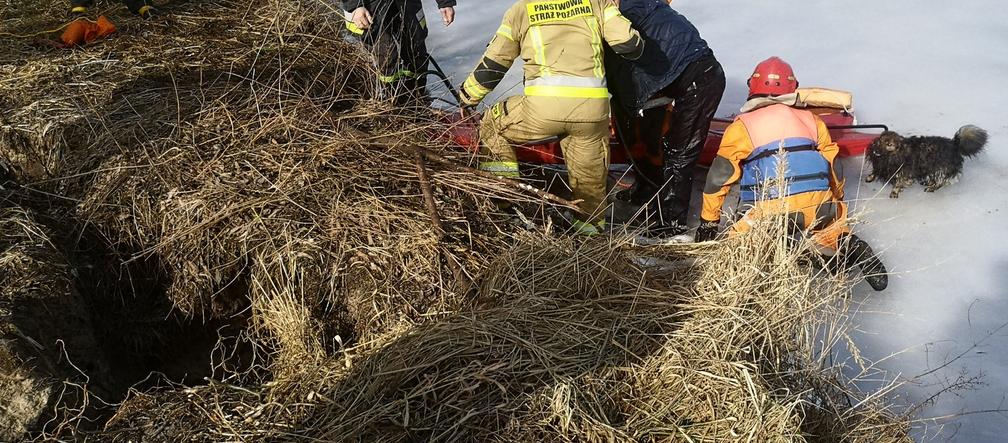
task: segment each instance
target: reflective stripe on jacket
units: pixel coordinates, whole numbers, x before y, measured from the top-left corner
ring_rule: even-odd
[[[833,163],[839,148],[832,142],[825,124],[811,112],[796,109],[780,104],[773,104],[741,115],[727,128],[717,155],[708,173],[701,216],[705,220],[718,220],[724,199],[733,183],[740,182],[742,202],[752,202],[761,197],[759,188],[765,181],[778,179],[780,151],[783,150],[787,161],[783,177],[788,183],[786,195],[780,195],[775,187],[770,186],[762,197],[774,199],[815,191],[831,191],[837,200],[843,200],[842,186],[833,170]]]
[[[566,107],[573,120],[594,121],[608,117],[608,95],[603,58],[603,41],[616,52],[630,59],[638,57],[643,49],[643,40],[610,0],[552,0],[542,1],[518,0],[505,14],[480,63],[462,85],[465,104],[476,105],[498,84],[515,60],[520,57],[524,60],[525,95],[532,97],[551,97],[561,99],[579,99],[577,113],[569,112],[574,108]]]

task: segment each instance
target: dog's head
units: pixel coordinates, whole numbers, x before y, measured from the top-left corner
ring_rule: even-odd
[[[891,131],[887,131],[882,133],[880,137],[875,142],[873,147],[876,152],[881,153],[894,153],[899,151],[902,147],[904,139],[903,137],[896,133]]]

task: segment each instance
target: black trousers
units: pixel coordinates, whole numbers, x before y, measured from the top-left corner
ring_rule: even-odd
[[[426,99],[426,74],[429,64],[429,55],[425,42],[428,35],[427,25],[420,0],[385,1],[371,11],[373,22],[372,28],[364,32],[361,39],[373,54],[379,71],[379,80],[394,96],[399,104]]]
[[[123,0],[123,2],[132,13],[138,14],[143,6],[150,5],[146,0]],[[94,0],[70,0],[71,5],[74,7],[81,6],[85,6],[89,7],[93,5]]]
[[[632,116],[630,124],[634,128],[628,133],[635,134],[647,145],[647,157],[634,162],[642,179],[631,196],[634,203],[651,205],[659,217],[659,224],[663,226],[679,225],[685,226],[689,211],[695,165],[705,143],[712,119],[721,100],[726,84],[725,75],[720,64],[713,55],[708,55],[690,64],[674,83],[662,90],[661,94],[675,100],[674,107],[671,112],[664,106],[644,110],[642,115]]]

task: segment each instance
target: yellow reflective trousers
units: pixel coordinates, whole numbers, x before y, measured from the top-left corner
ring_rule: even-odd
[[[496,104],[484,115],[480,129],[482,154],[487,157],[480,168],[505,176],[518,177],[518,163],[512,143],[519,144],[554,136],[559,137],[561,149],[567,165],[569,176],[568,180],[575,200],[582,200],[579,206],[584,212],[594,215],[592,222],[604,221],[605,214],[606,182],[609,164],[609,119],[594,121],[558,121],[547,117],[560,114],[559,110],[546,108],[562,106],[563,101],[549,98],[514,96]]]

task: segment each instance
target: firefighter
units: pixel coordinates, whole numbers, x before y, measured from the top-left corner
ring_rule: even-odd
[[[379,72],[378,80],[394,95],[397,104],[422,103],[426,100],[426,73],[428,69],[429,57],[425,42],[428,35],[427,23],[420,0],[343,0],[342,5],[348,16],[346,28],[359,37],[373,53]],[[456,0],[437,0],[443,23],[447,26],[454,22]]]
[[[614,114],[624,142],[631,146],[642,142],[646,148],[646,157],[633,159],[638,178],[629,200],[637,205],[647,205],[649,216],[649,235],[660,237],[675,237],[686,233],[695,165],[706,140],[711,121],[720,103],[726,82],[724,72],[713,52],[694,25],[670,6],[666,0],[622,0],[619,4],[620,11],[641,34],[648,47],[640,59],[630,63],[617,57],[607,57],[609,83],[614,99]]]
[[[567,166],[570,187],[583,212],[592,216],[587,220],[575,220],[575,229],[582,234],[595,234],[604,226],[606,186],[609,157],[609,119],[610,109],[603,57],[603,43],[607,43],[616,53],[629,59],[637,59],[643,51],[643,40],[610,0],[518,0],[505,14],[481,61],[460,88],[464,105],[475,106],[499,83],[516,58],[524,60],[524,95],[511,97],[494,105],[485,113],[480,127],[481,149],[484,159],[481,168],[503,176],[518,177],[519,169],[512,143],[522,143],[555,136],[560,138],[560,144]]]
[[[695,236],[696,241],[712,240],[717,234],[723,203],[731,185],[740,183],[740,207],[745,213],[734,225],[733,232],[745,232],[757,219],[776,214],[787,214],[791,226],[797,231],[811,235],[814,241],[828,253],[836,253],[839,262],[849,268],[860,266],[866,280],[874,290],[882,291],[887,285],[886,269],[867,243],[851,233],[848,223],[843,184],[836,175],[833,163],[839,151],[838,146],[832,141],[825,123],[811,112],[790,107],[786,103],[793,103],[798,82],[790,65],[774,56],[758,64],[748,81],[749,101],[743,106],[743,111],[726,130],[717,154],[709,170],[704,190],[700,225]],[[780,164],[782,156],[787,163]]]
[[[150,18],[156,15],[157,11],[153,6],[149,0],[123,0],[129,11],[143,18]],[[93,5],[94,0],[71,0],[71,15],[83,15],[87,13],[89,8]]]

